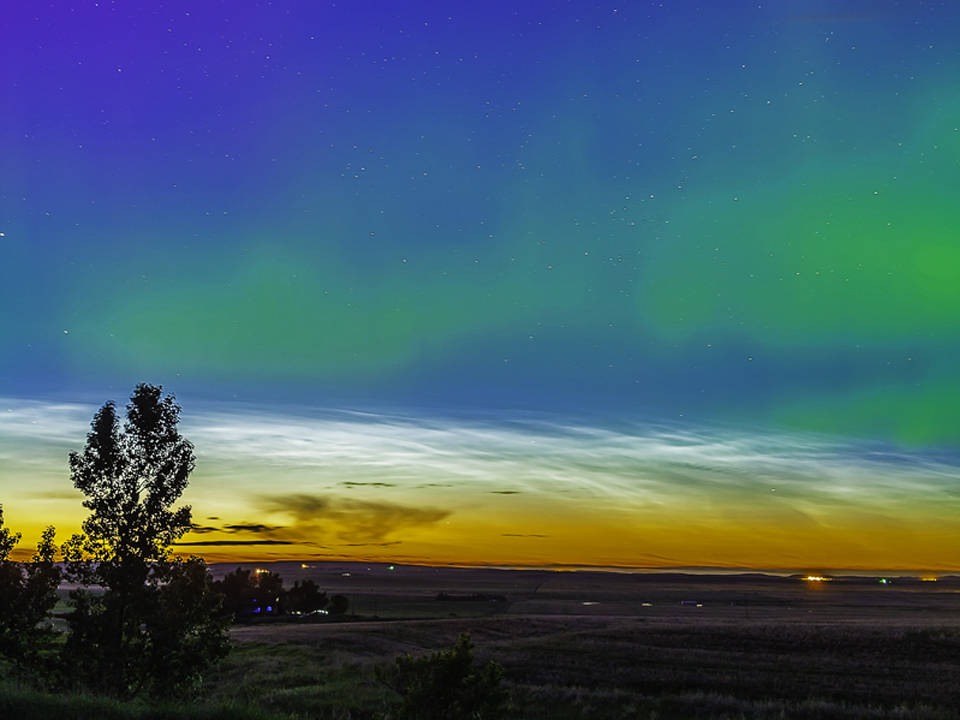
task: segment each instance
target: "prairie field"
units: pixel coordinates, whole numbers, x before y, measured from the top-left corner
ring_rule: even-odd
[[[277,617],[236,625],[230,630],[233,651],[207,675],[191,700],[166,703],[121,703],[96,697],[47,695],[0,679],[0,717],[77,720],[246,719],[253,720],[389,720],[395,717],[399,697],[388,681],[397,656],[424,655],[452,645],[461,633],[470,633],[478,663],[494,660],[502,666],[512,702],[510,717],[520,720],[630,719],[635,720],[815,720],[894,719],[945,720],[960,717],[960,577],[942,577],[926,583],[917,578],[840,577],[819,582],[769,575],[703,575],[439,568],[353,563],[331,564],[272,563],[257,566],[280,574],[288,586],[295,580],[312,579],[329,594],[345,594],[351,607],[345,616]],[[236,566],[216,564],[210,568],[216,578]]]
[[[838,578],[829,583],[768,576],[715,576],[450,569],[349,565],[306,568],[291,564],[266,566],[290,580],[310,576],[329,592],[348,595],[352,614],[343,621],[264,622],[237,626],[231,632],[236,650],[210,677],[204,693],[206,702],[235,703],[299,718],[388,718],[393,692],[377,678],[376,668],[389,666],[398,654],[425,654],[453,643],[461,632],[471,632],[479,661],[495,660],[504,667],[517,718],[931,718],[960,717],[960,584],[953,577],[934,582],[894,578],[882,585],[877,578]]]

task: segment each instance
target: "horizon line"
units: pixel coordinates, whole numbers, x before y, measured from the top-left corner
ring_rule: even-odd
[[[921,576],[960,576],[960,568],[949,569],[888,568],[866,567],[839,567],[827,568],[820,566],[786,567],[781,568],[714,565],[666,565],[662,566],[626,565],[597,565],[568,563],[530,564],[518,563],[442,563],[394,561],[390,560],[340,559],[290,558],[286,559],[234,560],[206,560],[208,565],[252,564],[268,565],[288,563],[312,566],[345,564],[429,568],[439,569],[446,568],[455,569],[564,572],[604,572],[618,574],[656,574],[673,573],[698,575],[719,574],[760,574],[774,576],[806,575],[814,572],[826,575],[853,575],[873,573],[877,576],[898,575],[902,577]]]

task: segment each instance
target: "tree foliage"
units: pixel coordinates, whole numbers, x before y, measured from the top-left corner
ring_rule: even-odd
[[[181,409],[171,395],[164,396],[161,387],[141,383],[133,391],[122,427],[114,403],[108,402],[95,413],[83,452],[70,453],[71,480],[86,497],[83,504],[90,512],[82,530],[62,546],[68,577],[81,585],[102,588],[102,592],[85,588],[71,592],[75,610],[68,617],[70,633],[63,653],[67,675],[83,687],[125,698],[142,693],[165,694],[194,685],[207,665],[226,653],[225,623],[205,565],[199,557],[184,561],[173,557],[170,546],[191,528],[190,506],[173,507],[185,488],[195,462],[192,444],[180,435],[177,427]]]
[[[122,430],[114,402],[106,402],[95,414],[83,453],[71,452],[69,458],[72,483],[87,497],[82,504],[92,512],[83,524],[85,550],[95,559],[122,567],[129,563],[139,565],[168,558],[170,545],[190,529],[191,511],[189,506],[171,509],[185,488],[195,463],[192,444],[180,435],[177,426],[181,409],[171,395],[163,396],[161,386],[138,384],[127,407],[127,418]]]
[[[280,614],[283,606],[283,595],[282,578],[276,573],[250,570],[239,567],[235,571],[226,574],[223,579],[215,582],[214,587],[223,599],[223,609],[235,621],[268,614]]]
[[[321,591],[314,581],[309,579],[295,581],[291,588],[285,590],[280,574],[261,570],[253,571],[239,567],[234,571],[226,574],[223,579],[215,582],[214,587],[223,597],[223,609],[236,621],[268,615],[277,615],[286,613],[305,614],[325,608],[328,604],[327,594]]]
[[[10,554],[20,540],[20,533],[12,533],[3,526],[3,511],[0,505],[0,657],[13,662],[15,672],[21,674],[28,671],[35,675],[40,668],[42,653],[50,648],[55,633],[46,622],[58,598],[57,591],[61,573],[54,563],[55,557],[54,530],[52,526],[45,529],[30,563],[20,563],[10,560]]]
[[[146,660],[148,673],[155,688],[164,688],[175,691],[181,689],[195,689],[210,662],[226,653],[227,647],[224,631],[226,624],[223,617],[220,595],[215,591],[205,563],[201,558],[194,557],[167,565],[154,605],[154,611],[145,618],[145,632],[151,639],[149,656]]]
[[[328,608],[330,614],[336,616],[341,616],[347,614],[349,607],[349,599],[345,596],[341,594],[331,596]]]
[[[302,581],[295,581],[293,587],[286,591],[286,609],[291,612],[304,613],[311,613],[325,608],[329,602],[326,592],[320,591],[319,587],[312,579],[306,579]]]
[[[446,720],[450,718],[477,720],[494,720],[505,717],[510,708],[508,691],[501,685],[503,670],[500,665],[492,661],[481,667],[474,666],[473,645],[469,633],[462,633],[453,646],[424,657],[415,657],[408,654],[398,657],[392,680],[387,682],[402,696],[397,715],[398,720]]]

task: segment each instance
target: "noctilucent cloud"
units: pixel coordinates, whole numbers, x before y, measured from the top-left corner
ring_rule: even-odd
[[[63,535],[77,529],[84,512],[69,480],[65,453],[81,447],[92,412],[108,398],[123,403],[137,381],[157,382],[177,395],[200,462],[186,495],[197,525],[180,549],[213,559],[346,558],[407,562],[553,566],[955,570],[960,489],[960,89],[960,7],[945,3],[876,1],[663,3],[423,2],[404,3],[20,3],[6,10],[0,61],[0,494],[5,520],[30,546],[49,522]]]

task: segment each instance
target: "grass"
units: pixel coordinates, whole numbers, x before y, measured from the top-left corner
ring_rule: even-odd
[[[206,700],[218,703],[257,706],[273,711],[301,717],[334,719],[383,717],[392,699],[388,690],[377,681],[374,674],[375,663],[345,662],[341,656],[326,649],[296,644],[262,643],[241,644],[210,674],[205,694]]]
[[[209,680],[216,699],[242,699],[273,710],[317,712],[316,717],[332,717],[335,708],[350,718],[382,717],[391,695],[376,683],[373,670],[403,652],[427,652],[452,643],[459,631],[472,630],[479,660],[495,659],[503,665],[516,707],[515,717],[530,720],[578,720],[598,718],[727,720],[789,718],[816,720],[890,719],[943,720],[955,717],[960,702],[960,630],[954,626],[938,627],[886,626],[867,623],[766,623],[669,620],[613,617],[504,617],[402,622],[359,625],[270,628],[272,635],[283,642],[262,643],[259,628],[244,629],[237,651]],[[244,672],[254,686],[273,688],[258,695],[243,692]]]
[[[955,627],[887,627],[864,624],[692,623],[635,618],[519,617],[308,626],[266,625],[234,632],[240,639],[232,653],[208,675],[202,695],[193,703],[152,706],[80,695],[53,696],[0,682],[0,717],[78,720],[220,720],[387,720],[395,695],[377,680],[375,668],[389,665],[401,652],[425,653],[450,644],[460,631],[472,630],[479,662],[494,658],[503,665],[516,708],[513,718],[535,720],[633,719],[637,720],[948,720],[960,705],[960,631]]]
[[[152,720],[288,720],[288,716],[281,715],[258,706],[234,703],[217,704],[173,703],[150,705],[139,703],[124,703],[107,698],[78,694],[64,694],[54,695],[16,686],[3,681],[0,685],[0,717],[22,720]]]
[[[768,625],[764,626],[689,626],[678,623],[600,622],[588,629],[560,628],[545,635],[497,644],[509,677],[538,701],[526,703],[525,717],[621,717],[634,711],[668,717],[775,717],[804,718],[905,717],[930,718],[947,717],[960,702],[960,690],[952,679],[960,668],[960,636],[953,629],[944,633],[851,626]],[[573,689],[579,697],[554,700],[569,695]]]
[[[85,696],[49,696],[0,682],[0,717],[117,720],[203,719],[296,720],[388,720],[395,695],[377,679],[376,668],[390,666],[398,654],[425,654],[452,644],[460,632],[471,631],[480,663],[495,658],[502,666],[516,708],[510,720],[945,720],[958,717],[960,699],[960,593],[951,585],[882,588],[857,582],[814,588],[784,581],[655,580],[640,577],[576,574],[423,572],[425,577],[327,575],[325,585],[350,593],[352,609],[366,616],[406,618],[371,622],[276,622],[234,627],[234,651],[208,675],[200,696],[192,703],[166,705],[126,704]],[[509,603],[437,602],[438,591],[467,592],[475,590],[509,595]],[[703,609],[680,604],[689,598],[704,601]]]

